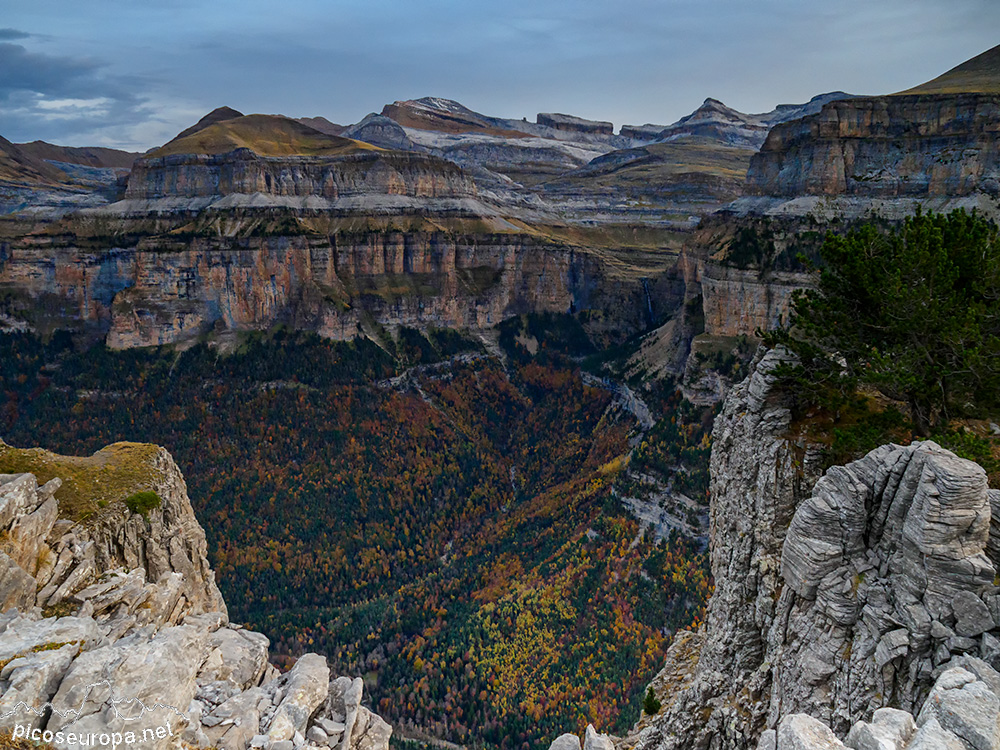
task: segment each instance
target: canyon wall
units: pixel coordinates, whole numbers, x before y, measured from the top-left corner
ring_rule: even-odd
[[[981,193],[1000,198],[1000,95],[957,94],[860,98],[827,103],[818,114],[775,126],[749,168],[746,189],[748,195],[782,197],[809,195],[841,195],[892,198],[959,197]]]
[[[743,196],[704,220],[686,244],[681,257],[689,301],[700,297],[706,336],[748,336],[758,328],[768,331],[787,319],[793,293],[810,285],[810,277],[795,259],[801,251],[815,262],[826,231],[844,232],[873,217],[896,223],[919,209],[941,211],[963,208],[1000,219],[1000,95],[955,94],[853,98],[826,103],[818,113],[773,126],[761,150],[752,157]],[[757,233],[757,257],[738,252],[740,240]]]
[[[282,157],[262,157],[247,149],[237,149],[228,153],[217,155],[182,154],[136,160],[129,178],[125,200],[140,200],[170,197],[184,198],[258,193],[277,196],[317,196],[332,200],[347,196],[382,194],[424,198],[470,198],[476,195],[474,183],[454,164],[432,156],[406,153],[372,151],[333,157],[286,156]]]
[[[90,250],[60,238],[34,238],[0,245],[0,289],[13,296],[12,315],[23,314],[29,324],[43,331],[58,327],[84,328],[106,336],[109,345],[118,348],[175,343],[215,330],[265,330],[279,322],[336,339],[352,339],[366,325],[488,329],[510,315],[534,312],[602,311],[596,332],[626,334],[644,327],[650,303],[641,279],[612,276],[598,257],[585,251],[514,235],[457,235],[438,233],[362,232],[353,235],[229,238],[197,238],[169,243],[146,238],[126,247]]]

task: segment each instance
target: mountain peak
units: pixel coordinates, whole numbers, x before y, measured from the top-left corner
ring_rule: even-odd
[[[1000,44],[968,60],[926,83],[898,93],[904,95],[921,94],[989,93],[994,94],[1000,93]]]
[[[213,110],[200,119],[196,124],[180,132],[174,140],[186,137],[202,130],[216,123],[237,118],[242,117],[243,113],[227,106],[222,106]]]
[[[260,156],[321,155],[329,156],[371,149],[370,145],[358,143],[349,139],[323,133],[310,126],[280,115],[255,115],[230,117],[198,127],[194,126],[155,151],[149,153],[150,158],[178,154],[217,154],[226,153],[238,148],[248,148]],[[205,123],[206,117],[198,124]]]

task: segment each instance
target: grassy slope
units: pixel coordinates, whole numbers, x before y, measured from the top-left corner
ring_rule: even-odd
[[[111,168],[128,169],[141,154],[103,147],[68,147],[56,145],[38,140],[28,143],[16,144],[21,151],[38,159],[56,161],[98,168]]]
[[[0,137],[0,181],[26,182],[54,184],[66,181],[66,176],[62,171],[27,152],[20,147]]]
[[[158,446],[140,443],[121,442],[110,445],[88,457],[64,456],[39,448],[20,449],[9,446],[0,439],[0,473],[13,474],[27,472],[35,474],[40,484],[57,477],[64,482],[56,493],[62,517],[74,520],[82,520],[89,517],[106,504],[122,501],[137,491],[149,489],[156,473],[150,461],[160,452]]]
[[[262,156],[337,156],[369,150],[380,150],[375,147],[358,141],[325,134],[289,118],[273,115],[249,115],[214,123],[192,134],[176,138],[150,154],[150,158],[178,154],[221,154],[240,148],[248,148]]]
[[[948,71],[935,79],[916,87],[900,92],[898,95],[929,94],[978,93],[1000,94],[1000,45],[983,53]]]
[[[636,150],[638,158],[625,164],[611,165],[579,176],[569,175],[563,180],[584,182],[594,185],[648,184],[652,180],[670,179],[693,174],[703,174],[721,178],[741,180],[745,177],[753,150],[725,145],[711,139],[694,137],[667,142],[651,144]]]

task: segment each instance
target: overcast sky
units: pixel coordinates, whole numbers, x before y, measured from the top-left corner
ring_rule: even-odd
[[[671,123],[711,96],[745,112],[759,112],[836,89],[861,94],[890,93],[921,83],[1000,42],[1000,2],[993,0],[636,0],[507,0],[501,3],[472,0],[281,0],[3,0],[0,16],[0,135],[16,142],[41,139],[65,145],[102,145],[142,150],[165,141],[215,107],[225,104],[245,112],[327,117],[337,123],[351,123],[393,101],[431,95],[455,99],[484,114],[531,119],[540,111],[555,111],[622,124]]]

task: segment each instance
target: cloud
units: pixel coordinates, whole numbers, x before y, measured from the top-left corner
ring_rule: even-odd
[[[107,143],[112,132],[119,141],[130,142],[125,130],[131,125],[137,125],[149,119],[151,114],[146,95],[136,93],[143,90],[143,80],[109,73],[108,64],[94,57],[54,55],[31,50],[21,44],[0,40],[0,70],[5,71],[0,81],[0,133],[12,140],[54,139],[64,143],[71,142]]]
[[[77,58],[56,56],[32,52],[22,45],[9,42],[0,42],[0,69],[4,69],[4,75],[0,81],[0,102],[7,101],[18,94],[29,93],[41,96],[69,97],[82,95],[89,96],[109,87],[109,83],[99,75],[102,64],[92,58],[85,57]]]
[[[620,123],[675,121],[712,95],[743,111],[767,111],[780,102],[803,102],[818,93],[837,89],[872,94],[904,89],[928,79],[995,44],[1000,7],[996,0],[831,0],[823,5],[780,0],[633,0],[627,12],[606,0],[513,0],[500,4],[469,3],[464,0],[289,0],[276,12],[273,0],[167,0],[142,4],[131,0],[32,0],[6,12],[0,40],[0,135],[21,140],[40,138],[74,144],[111,143],[144,148],[162,142],[222,103],[244,111],[326,116],[336,122],[352,122],[394,100],[429,95],[450,97],[487,114],[531,118],[538,111],[562,111]],[[38,28],[46,35],[19,31]]]

